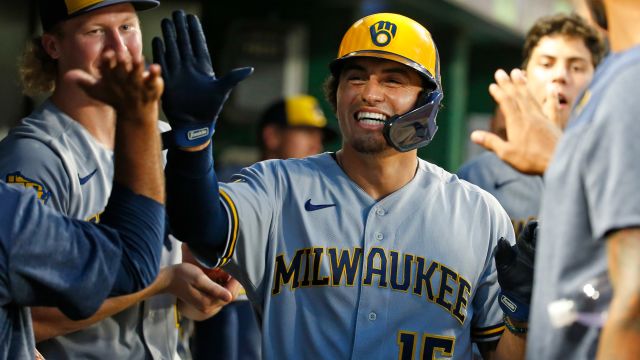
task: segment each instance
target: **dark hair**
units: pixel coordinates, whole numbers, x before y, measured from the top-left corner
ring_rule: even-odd
[[[592,55],[592,60],[594,67],[598,65],[602,59],[605,53],[605,47],[604,42],[597,31],[584,20],[583,18],[576,14],[567,15],[565,14],[559,14],[540,18],[531,28],[527,34],[523,49],[523,61],[522,68],[526,68],[534,49],[538,44],[542,38],[549,36],[560,35],[582,39],[585,45]]]
[[[323,84],[323,90],[326,101],[330,104],[334,113],[336,112],[337,108],[337,89],[339,81],[333,74],[330,74],[325,80]]]

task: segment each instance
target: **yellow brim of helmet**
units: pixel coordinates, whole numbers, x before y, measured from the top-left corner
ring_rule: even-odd
[[[397,62],[407,66],[413,69],[423,76],[426,80],[434,85],[434,87],[439,87],[439,82],[425,67],[403,56],[396,54],[378,50],[362,50],[349,53],[339,58],[332,61],[329,66],[334,77],[338,78],[345,60],[357,57],[371,57],[389,60]]]

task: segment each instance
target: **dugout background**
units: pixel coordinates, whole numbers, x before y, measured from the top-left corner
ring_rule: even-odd
[[[355,20],[368,14],[384,11],[404,14],[422,23],[431,31],[440,53],[443,84],[445,94],[444,107],[438,118],[439,131],[433,143],[419,152],[420,156],[454,172],[462,162],[480,150],[468,141],[469,130],[486,127],[494,105],[486,90],[497,67],[511,68],[519,65],[524,32],[537,17],[572,9],[571,0],[274,0],[176,1],[164,0],[158,9],[141,13],[145,56],[151,60],[151,39],[160,32],[160,18],[170,15],[172,10],[181,8],[200,16],[208,39],[216,71],[220,75],[237,66],[255,66],[256,73],[237,87],[227,105],[219,122],[215,144],[216,157],[223,163],[251,163],[257,159],[255,124],[262,108],[277,97],[298,93],[308,93],[319,98],[331,124],[337,129],[337,122],[323,96],[322,84],[328,73],[327,64],[335,57],[342,35]],[[17,72],[17,61],[28,39],[40,32],[35,0],[0,3],[0,42],[3,48],[0,54],[0,108],[3,115],[0,119],[0,137],[22,117],[30,112],[42,99],[29,99],[21,94]],[[329,144],[328,150],[336,150],[340,143]]]

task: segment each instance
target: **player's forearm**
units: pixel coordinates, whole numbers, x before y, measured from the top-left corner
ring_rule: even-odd
[[[599,344],[597,359],[636,359],[640,358],[640,326],[640,298],[637,294],[634,298],[621,300],[616,299],[612,302],[607,321],[603,330]]]
[[[603,329],[598,348],[598,359],[636,359],[640,358],[640,313],[640,268],[638,264],[640,257],[640,229],[618,230],[607,238],[607,246],[609,274],[613,287],[613,298],[608,311],[608,318]]]
[[[219,188],[213,165],[213,157],[210,145],[200,151],[190,152],[171,148],[168,153],[166,170],[167,178],[167,210],[174,235],[182,241],[188,243],[190,248],[197,251],[201,256],[203,252],[212,255],[223,250],[227,239],[228,225],[227,213],[220,201]]]
[[[526,341],[526,334],[515,334],[508,330],[505,330],[499,341],[495,352],[490,359],[501,360],[514,360],[525,359]],[[525,325],[519,324],[521,326]]]
[[[166,292],[170,282],[172,274],[169,268],[163,268],[153,283],[144,289],[138,292],[122,296],[112,297],[105,300],[96,313],[89,318],[77,321],[71,320],[56,308],[48,307],[31,307],[34,334],[37,343],[55,337],[71,333],[88,327],[120,312],[152,296]]]
[[[157,131],[158,104],[156,103],[142,108],[141,110],[123,113],[118,113],[118,118],[116,130],[115,161],[115,169],[114,180],[136,193],[153,199],[160,203],[165,203],[165,187],[162,167],[161,146],[160,136]],[[130,119],[135,117],[144,117],[141,119]]]
[[[129,189],[115,183],[107,205],[102,217],[102,224],[110,226],[117,231],[122,249],[122,254],[119,268],[111,270],[117,272],[114,281],[109,288],[110,296],[122,295],[136,292],[150,285],[154,280],[158,273],[162,250],[163,240],[165,236],[165,214],[164,207],[152,199],[136,194]]]

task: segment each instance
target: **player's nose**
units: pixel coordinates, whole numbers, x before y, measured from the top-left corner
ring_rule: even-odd
[[[107,31],[105,42],[105,50],[109,49],[112,50],[118,54],[126,53],[128,51],[127,46],[125,40],[121,34],[117,31],[112,31]]]
[[[553,82],[566,83],[568,78],[569,72],[568,66],[559,64],[555,66],[553,70],[552,78]]]
[[[361,96],[363,101],[368,104],[373,104],[381,102],[384,100],[384,93],[381,84],[374,78],[372,78],[367,81],[362,90]]]

